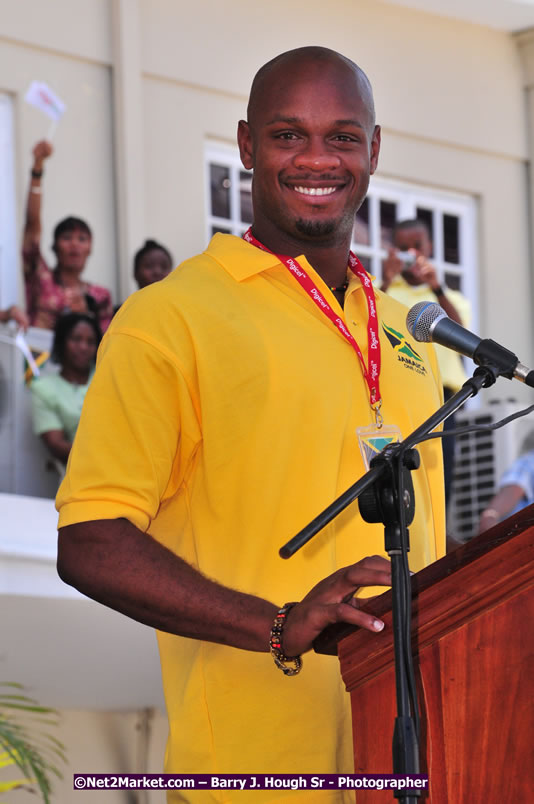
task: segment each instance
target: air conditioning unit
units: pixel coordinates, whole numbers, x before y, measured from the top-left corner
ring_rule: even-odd
[[[0,326],[0,492],[39,497],[54,497],[58,486],[59,476],[41,439],[33,433],[31,414],[31,393],[24,380],[25,370],[25,358],[14,342],[14,330],[9,326]],[[50,351],[53,333],[43,329],[31,328],[26,335],[26,340],[32,352]],[[44,368],[45,372],[54,371],[58,368],[48,362]]]
[[[447,529],[457,541],[464,542],[476,535],[481,514],[496,491],[500,478],[520,453],[522,444],[525,438],[534,428],[534,413],[513,421],[498,430],[478,431],[456,437],[455,450],[455,460],[452,489],[452,496],[448,510]],[[491,425],[519,410],[523,406],[513,400],[502,402],[497,401],[476,409],[458,412],[454,420],[457,427],[473,425]]]

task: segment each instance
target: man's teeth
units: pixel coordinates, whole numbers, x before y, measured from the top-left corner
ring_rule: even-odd
[[[320,196],[329,195],[333,193],[338,188],[334,187],[307,187],[297,186],[294,187],[295,191],[303,194]]]

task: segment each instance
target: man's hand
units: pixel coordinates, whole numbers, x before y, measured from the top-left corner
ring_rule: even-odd
[[[43,163],[47,159],[52,155],[53,151],[53,147],[49,142],[45,140],[41,140],[34,146],[33,151],[34,162],[33,169],[38,171],[42,169]]]
[[[434,291],[440,287],[440,284],[436,269],[424,256],[419,256],[411,266],[409,270],[411,275],[418,284],[426,284],[430,289]]]
[[[331,623],[344,622],[359,626],[376,633],[382,630],[384,623],[375,617],[362,611],[360,607],[365,605],[365,599],[361,600],[353,597],[358,589],[365,586],[391,586],[391,570],[389,561],[379,556],[372,556],[364,559],[353,565],[339,570],[316,585],[288,614],[283,633],[282,648],[286,656],[297,656],[311,649],[313,641],[323,629]]]

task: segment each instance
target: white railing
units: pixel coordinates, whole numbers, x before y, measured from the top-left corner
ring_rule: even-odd
[[[58,484],[58,475],[51,464],[49,455],[40,439],[34,435],[32,428],[30,391],[24,380],[24,375],[26,364],[24,355],[15,342],[15,330],[9,325],[0,327],[0,492],[38,497],[54,498]],[[50,351],[53,333],[47,330],[30,328],[24,339],[33,352]],[[47,371],[56,370],[52,363],[48,363],[43,370]]]

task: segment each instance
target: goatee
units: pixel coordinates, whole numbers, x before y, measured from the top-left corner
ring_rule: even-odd
[[[315,239],[327,237],[333,234],[336,228],[336,222],[333,220],[319,221],[301,219],[297,219],[295,226],[299,232],[307,237]]]

